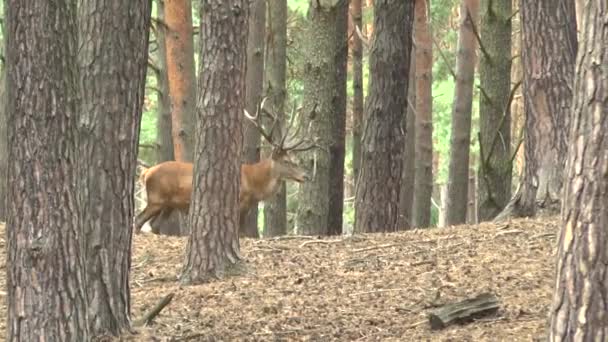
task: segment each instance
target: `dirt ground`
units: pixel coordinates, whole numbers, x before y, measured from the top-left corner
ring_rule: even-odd
[[[545,337],[553,283],[554,247],[558,226],[556,218],[539,220],[519,220],[500,225],[488,224],[412,231],[390,234],[357,235],[353,237],[319,239],[311,238],[241,240],[241,251],[250,273],[244,276],[232,277],[197,286],[180,286],[176,278],[180,272],[184,256],[186,239],[148,234],[137,235],[134,240],[134,257],[132,265],[132,311],[134,320],[139,318],[167,294],[174,293],[174,299],[149,326],[138,329],[138,334],[122,339],[134,341],[539,341]],[[437,331],[430,331],[427,314],[440,305],[468,298],[487,291],[497,294],[501,306],[497,314],[463,325],[456,325]],[[0,296],[0,336],[4,336],[6,291]],[[5,287],[5,252],[0,255],[0,286]],[[5,248],[4,231],[1,227],[0,248]]]

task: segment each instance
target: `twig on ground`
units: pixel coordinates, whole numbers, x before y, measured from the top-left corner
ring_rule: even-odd
[[[339,243],[343,241],[342,239],[336,240],[326,240],[318,239],[316,240],[312,240],[304,242],[298,246],[300,247],[298,248],[302,248],[307,245],[312,244],[320,243],[321,244],[328,244]]]
[[[373,250],[380,249],[389,248],[399,246],[402,244],[398,244],[392,243],[394,244],[387,244],[374,246],[356,249],[352,251],[356,253]]]
[[[159,315],[162,310],[171,302],[174,296],[173,292],[167,295],[160,300],[153,308],[140,319],[135,321],[133,325],[137,327],[146,325],[150,323],[155,317]]]

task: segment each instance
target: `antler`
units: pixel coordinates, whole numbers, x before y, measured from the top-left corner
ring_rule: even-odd
[[[305,151],[315,148],[325,149],[319,145],[315,142],[307,138],[302,137],[301,139],[297,140],[289,146],[284,145],[288,132],[293,126],[293,122],[295,122],[296,111],[296,107],[294,102],[294,107],[292,111],[292,116],[290,119],[290,124],[287,129],[285,134],[281,142],[282,149],[286,151],[292,151],[296,152]],[[311,119],[308,124],[307,131],[305,136],[309,136],[312,125],[318,104],[316,102],[311,110],[309,115]],[[302,125],[297,125],[296,130],[292,136],[289,140],[295,139],[299,135]],[[301,146],[306,143],[308,144],[305,146]]]
[[[246,109],[243,109],[245,117],[250,120],[250,121],[258,130],[265,140],[273,146],[279,148],[280,146],[275,144],[272,136],[278,120],[273,114],[264,109],[264,105],[269,96],[266,96],[261,100],[260,105],[256,109],[255,115],[252,116]],[[267,133],[259,122],[259,116],[261,110],[267,115],[273,119],[273,123],[271,128],[270,133]]]

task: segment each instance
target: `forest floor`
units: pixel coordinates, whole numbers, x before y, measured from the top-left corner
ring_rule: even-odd
[[[132,341],[446,341],[538,341],[545,338],[553,285],[554,247],[558,229],[556,218],[539,220],[517,220],[498,225],[488,224],[411,231],[399,233],[358,235],[345,238],[241,239],[241,252],[250,273],[195,286],[180,286],[178,279],[184,257],[186,239],[148,234],[135,235],[132,268],[132,313],[135,320],[140,317],[169,293],[175,294],[171,303],[146,327],[137,329],[138,333],[122,339]],[[487,291],[497,294],[501,307],[496,314],[467,324],[450,326],[442,330],[432,331],[429,326],[427,314],[440,305],[469,298]],[[0,254],[0,288],[5,289],[5,252]],[[0,294],[0,315],[6,315],[6,291]],[[0,317],[0,336],[5,336],[6,318]],[[0,227],[0,248],[6,248],[4,229]]]

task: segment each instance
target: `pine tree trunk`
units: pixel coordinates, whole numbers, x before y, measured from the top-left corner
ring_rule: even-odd
[[[2,67],[0,71],[0,150],[0,222],[5,222],[7,218],[7,202],[8,180],[7,176],[8,168],[8,144],[7,121],[8,114],[6,110],[7,97],[6,96],[7,91],[6,86],[6,68]]]
[[[417,115],[416,119],[415,168],[415,178],[413,208],[413,226],[422,228],[431,226],[431,200],[433,188],[433,152],[432,129],[432,67],[433,63],[432,52],[432,43],[430,27],[430,21],[427,14],[427,0],[415,0],[415,14],[414,18],[416,47],[416,109]]]
[[[87,321],[87,285],[85,281],[85,250],[82,226],[79,221],[78,190],[75,186],[79,179],[76,169],[78,96],[77,61],[77,32],[75,6],[69,1],[35,1],[7,0],[5,7],[7,45],[7,86],[8,140],[14,142],[9,146],[8,183],[8,220],[6,229],[7,253],[7,284],[8,294],[5,298],[8,310],[6,341],[89,341]]]
[[[222,273],[239,262],[239,208],[240,164],[243,141],[242,126],[245,97],[246,56],[248,33],[249,1],[245,0],[202,0],[199,13],[201,13],[201,56],[205,56],[202,60],[199,74],[196,130],[194,161],[193,193],[188,218],[188,222],[191,229],[187,245],[186,258],[181,278],[183,283],[199,283]],[[218,49],[219,45],[227,48]],[[223,44],[231,41],[230,45]]]
[[[480,154],[478,196],[478,216],[480,221],[492,220],[506,205],[511,197],[512,168],[510,99],[512,94],[510,77],[511,73],[511,30],[512,0],[482,0],[480,4],[480,32],[482,48],[480,54],[479,70],[481,91],[479,112],[480,116]]]
[[[410,67],[408,81],[408,90],[407,94],[408,98],[406,122],[406,130],[404,156],[404,160],[401,183],[400,198],[400,208],[399,210],[400,220],[398,225],[399,229],[408,229],[412,228],[412,215],[414,195],[415,175],[415,146],[416,142],[415,138],[416,126],[415,128],[416,114],[415,108],[416,104],[416,70],[415,65],[416,61],[415,54],[415,48],[412,47],[410,62]]]
[[[526,115],[525,127],[526,137],[524,144],[525,156],[524,173],[518,192],[498,219],[509,217],[534,216],[539,208],[551,216],[560,213],[564,172],[568,150],[568,139],[569,125],[572,106],[572,86],[577,46],[576,17],[574,0],[564,0],[559,2],[547,0],[530,2],[520,2],[523,37],[522,60],[524,67],[523,91],[526,96],[524,104]]]
[[[336,24],[336,53],[335,58],[336,68],[336,93],[333,101],[334,105],[334,114],[332,118],[332,129],[331,136],[332,142],[330,146],[329,198],[328,221],[327,226],[329,235],[342,235],[344,203],[344,174],[346,126],[347,74],[348,46],[348,1],[345,0],[340,3],[336,9],[337,13]]]
[[[353,143],[352,152],[353,178],[356,186],[358,180],[361,162],[361,129],[363,125],[364,102],[363,89],[363,54],[362,41],[356,33],[353,33],[352,61],[353,87],[353,122],[352,135]],[[351,13],[354,27],[358,27],[361,31],[365,30],[362,24],[362,0],[351,0]]]
[[[566,169],[565,186],[562,214],[562,228],[558,244],[555,289],[551,312],[549,341],[608,341],[608,321],[606,317],[608,290],[607,273],[608,255],[605,250],[608,243],[606,192],[608,185],[606,174],[608,167],[608,81],[608,26],[606,22],[608,15],[608,5],[604,0],[586,1],[581,14],[582,20],[580,47],[577,55],[573,89],[571,129],[568,141],[573,148],[569,149]],[[572,19],[568,19],[568,24],[572,23]]]
[[[454,225],[466,223],[468,202],[470,146],[471,142],[471,126],[473,95],[474,76],[476,61],[476,53],[477,39],[474,32],[474,26],[478,22],[479,0],[462,0],[460,8],[460,23],[456,67],[457,74],[454,98],[452,105],[452,117],[449,171],[446,204],[446,225]]]
[[[193,133],[196,98],[196,82],[194,60],[194,55],[192,9],[191,0],[164,0],[164,21],[167,26],[166,39],[167,65],[172,115],[172,130],[175,160],[192,162],[192,151],[194,139]]]
[[[322,147],[298,154],[302,164],[312,167],[313,179],[300,185],[298,195],[299,201],[296,216],[296,229],[299,234],[308,235],[326,235],[328,231],[329,202],[328,191],[330,184],[330,153],[329,149],[332,139],[332,125],[335,108],[334,104],[337,94],[336,60],[337,44],[337,26],[338,10],[345,0],[333,1],[310,1],[308,16],[303,44],[304,57],[303,76],[304,100],[302,122],[303,127],[310,127],[309,133],[318,143]],[[311,122],[311,113],[314,118]]]
[[[249,113],[254,113],[261,100],[264,76],[264,46],[265,32],[266,0],[253,0],[250,4],[249,37],[248,39],[247,58],[246,91],[246,106]],[[244,131],[243,154],[242,158],[244,163],[254,163],[260,160],[260,134],[256,127],[248,120],[244,122]],[[259,238],[258,227],[258,206],[254,205],[249,211],[239,232],[243,236],[255,238]]]
[[[366,103],[361,156],[361,169],[356,191],[355,208],[355,232],[394,231],[398,229],[399,217],[399,197],[403,164],[403,152],[405,144],[405,120],[407,108],[408,80],[412,45],[411,33],[414,14],[414,3],[410,2],[375,0],[374,9],[374,35],[370,52],[370,74],[369,95]]]
[[[158,69],[157,76],[157,136],[159,149],[157,159],[159,163],[161,162],[174,160],[172,129],[171,102],[169,90],[167,69],[166,38],[166,26],[163,24],[156,24],[156,39],[158,48],[157,53],[157,65]],[[162,212],[156,219],[149,222],[152,232],[158,234],[177,236],[187,235],[187,230],[182,231],[180,223],[180,211],[174,210],[165,220]],[[157,15],[160,22],[164,24],[164,0],[157,0]]]
[[[139,135],[145,90],[145,84],[148,61],[148,42],[151,8],[148,1],[132,1],[112,0],[112,4],[104,0],[82,0],[79,5],[78,17],[80,45],[79,58],[82,108],[80,113],[79,172],[80,200],[82,204],[81,224],[85,231],[87,254],[87,294],[89,302],[89,323],[92,336],[115,335],[130,330],[130,302],[129,275],[131,263],[131,229],[134,213],[134,188],[133,177],[136,172]]]
[[[287,33],[287,0],[268,0],[268,7],[266,53],[266,83],[270,85],[267,91],[276,114],[281,124],[285,123],[283,113],[286,94],[286,55]],[[263,233],[264,237],[271,237],[285,235],[287,231],[286,202],[286,189],[285,182],[282,183],[276,195],[264,202],[264,227]]]

